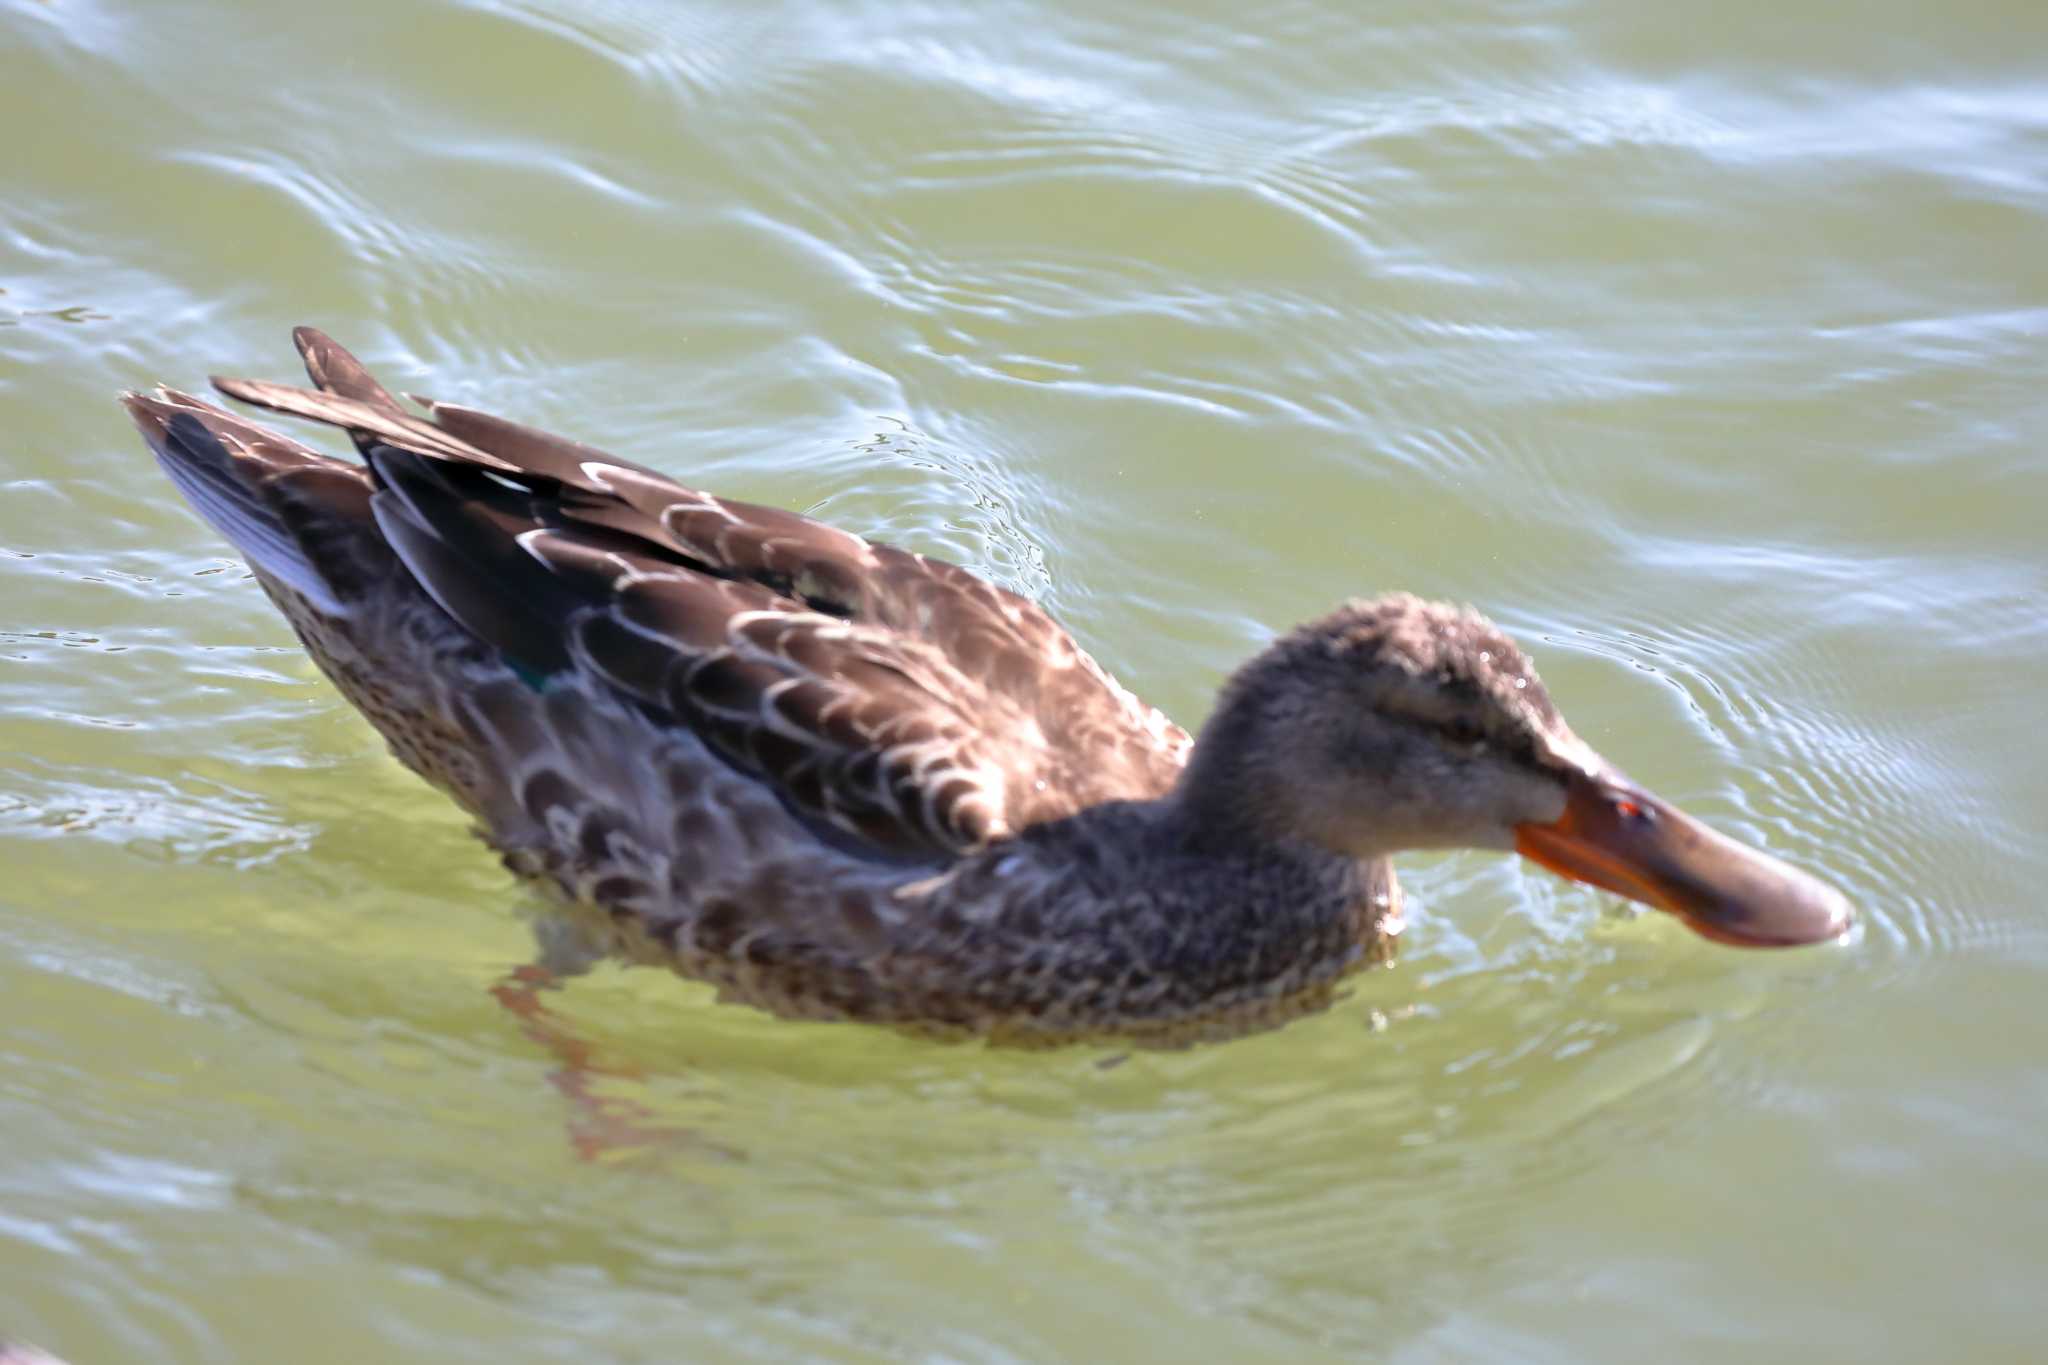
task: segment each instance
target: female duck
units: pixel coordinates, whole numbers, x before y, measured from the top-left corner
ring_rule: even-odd
[[[335,342],[305,327],[294,335],[316,389],[215,379],[230,397],[347,429],[365,463],[342,462],[175,390],[125,400],[160,463],[201,515],[237,546],[323,671],[387,738],[399,759],[460,802],[513,871],[548,890],[585,951],[667,966],[781,1015],[875,1021],[1028,1045],[1114,1035],[1167,1046],[1268,1027],[1327,1003],[1342,977],[1382,952],[1401,925],[1389,854],[1426,847],[1513,848],[1555,871],[1675,913],[1710,938],[1759,946],[1819,942],[1843,933],[1851,913],[1841,895],[1780,862],[1716,834],[1637,787],[1571,733],[1518,648],[1478,615],[1400,595],[1350,604],[1281,638],[1230,679],[1199,742],[1117,684],[1039,608],[962,570],[782,511],[716,498],[585,446],[452,404],[410,413]]]

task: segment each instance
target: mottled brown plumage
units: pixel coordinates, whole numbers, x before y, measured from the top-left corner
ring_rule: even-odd
[[[1283,638],[1234,677],[1200,743],[1117,684],[1036,605],[959,569],[781,511],[717,498],[587,447],[458,406],[428,402],[415,416],[322,333],[295,333],[316,390],[217,378],[231,397],[347,429],[365,463],[338,461],[181,392],[126,396],[131,414],[181,492],[240,549],[319,665],[408,765],[463,804],[512,870],[547,891],[582,956],[608,954],[717,983],[722,995],[796,1017],[858,1019],[1026,1045],[1112,1035],[1167,1046],[1269,1026],[1326,1004],[1343,976],[1386,952],[1401,923],[1389,852],[1448,843],[1509,847],[1525,823],[1561,820],[1570,784],[1605,772],[1563,724],[1519,650],[1476,615],[1400,596],[1350,605]]]

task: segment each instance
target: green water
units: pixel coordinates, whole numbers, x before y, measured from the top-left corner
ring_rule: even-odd
[[[2047,872],[2048,9],[2038,4],[1147,4],[378,0],[347,6],[0,0],[0,1326],[85,1365],[113,1362],[2038,1360],[2048,1347],[2048,939],[2037,890]],[[112,401],[118,388],[227,372],[290,378],[296,322],[323,325],[401,386],[552,427],[730,494],[793,506],[969,565],[1044,602],[1133,689],[1193,724],[1225,671],[1274,631],[1352,594],[1397,587],[1476,602],[1524,639],[1579,733],[1666,796],[1837,881],[1865,913],[1847,943],[1780,955],[1732,952],[1493,855],[1410,858],[1406,953],[1330,1013],[1267,1036],[1177,1055],[1004,1055],[752,1016],[670,977],[600,971],[554,1001],[608,1069],[582,1096],[487,991],[530,948],[506,875],[316,676],[238,562],[178,503]]]

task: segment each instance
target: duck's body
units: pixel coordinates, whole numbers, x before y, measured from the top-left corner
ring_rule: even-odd
[[[964,572],[779,510],[723,501],[574,443],[447,404],[415,418],[327,337],[301,328],[299,344],[319,392],[216,380],[231,396],[348,428],[367,463],[338,461],[184,394],[130,395],[130,411],[180,489],[240,549],[319,665],[408,765],[463,804],[512,870],[546,890],[586,948],[717,983],[723,995],[797,1017],[860,1019],[1031,1044],[1110,1035],[1169,1045],[1272,1025],[1327,1002],[1340,977],[1382,953],[1400,921],[1388,852],[1445,841],[1495,843],[1527,813],[1564,828],[1567,776],[1593,774],[1516,648],[1478,618],[1402,598],[1352,605],[1284,640],[1235,679],[1202,745],[1117,684],[1035,605]],[[1410,753],[1413,726],[1434,737],[1442,725],[1479,727],[1472,753]],[[1359,818],[1352,767],[1387,789],[1382,809]],[[1287,762],[1308,738],[1345,748],[1344,770],[1328,773],[1320,747]],[[1375,723],[1343,735],[1360,707]]]
[[[891,806],[870,778],[866,825],[902,822],[887,845],[801,805],[742,742],[709,740],[673,709],[619,696],[608,675],[573,666],[541,684],[456,626],[400,572],[382,580],[359,616],[337,618],[270,575],[257,574],[323,670],[385,736],[399,759],[460,802],[511,871],[538,886],[561,919],[540,925],[556,967],[607,955],[717,984],[723,997],[794,1017],[874,1021],[936,1034],[981,1034],[1012,1045],[1048,1045],[1111,1033],[1171,1045],[1276,1024],[1326,1002],[1335,983],[1399,928],[1391,865],[1302,852],[1246,858],[1208,853],[1174,827],[1169,796],[1187,738],[1163,733],[1150,800],[1115,798],[1065,811],[1027,787],[1040,817],[995,837],[931,849],[922,805]],[[927,776],[911,796],[943,786]],[[759,726],[766,710],[735,719]]]

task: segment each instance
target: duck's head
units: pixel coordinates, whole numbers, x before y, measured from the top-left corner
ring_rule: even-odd
[[[1179,796],[1203,827],[1231,826],[1265,839],[1303,840],[1358,859],[1435,846],[1515,850],[1552,871],[1675,914],[1708,938],[1750,946],[1797,945],[1833,939],[1847,929],[1852,911],[1842,894],[1777,859],[1717,833],[1636,785],[1575,735],[1555,708],[1526,656],[1498,629],[1475,613],[1402,595],[1352,603],[1281,638],[1232,677],[1194,750]]]

